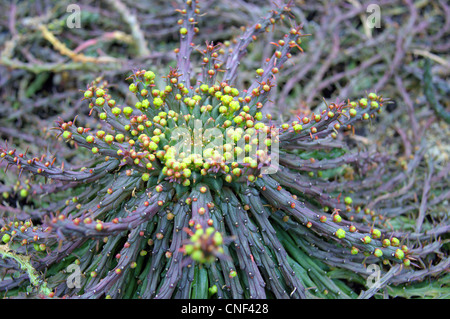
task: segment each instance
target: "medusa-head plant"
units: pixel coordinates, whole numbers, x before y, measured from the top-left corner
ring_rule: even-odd
[[[366,189],[382,179],[376,168],[383,165],[383,157],[365,152],[345,152],[339,132],[351,131],[355,122],[369,123],[387,102],[377,93],[369,93],[359,99],[327,104],[323,110],[287,123],[279,123],[269,114],[262,113],[282,67],[296,50],[301,50],[302,27],[295,25],[274,46],[274,53],[255,73],[255,80],[246,88],[234,87],[238,68],[249,44],[289,14],[289,6],[279,6],[258,23],[246,29],[232,46],[209,43],[196,51],[201,55],[200,72],[194,74],[191,62],[199,10],[194,1],[188,0],[178,22],[181,41],[177,52],[177,66],[161,77],[148,69],[136,69],[129,77],[129,89],[137,98],[135,105],[119,105],[110,93],[107,82],[97,80],[88,85],[83,98],[92,115],[98,117],[102,127],[95,129],[78,126],[76,120],[58,122],[56,129],[63,139],[89,151],[91,158],[81,169],[73,170],[38,157],[31,157],[10,147],[0,148],[0,159],[34,176],[35,182],[22,189],[22,197],[39,196],[43,207],[30,209],[28,218],[7,213],[1,229],[3,268],[20,270],[14,278],[5,277],[0,286],[12,296],[19,294],[95,298],[262,298],[355,297],[354,285],[366,276],[365,264],[375,264],[390,277],[391,266],[396,271],[410,266],[413,254],[403,243],[402,233],[393,234],[371,208],[364,207]],[[346,184],[335,179],[344,166],[355,168],[354,180]],[[374,170],[374,177],[364,176]]]

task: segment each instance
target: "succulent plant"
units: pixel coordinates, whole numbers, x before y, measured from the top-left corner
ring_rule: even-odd
[[[83,98],[91,110],[90,116],[98,116],[103,127],[94,129],[78,126],[76,119],[67,122],[60,120],[55,128],[63,139],[91,152],[91,159],[79,170],[71,170],[43,158],[31,157],[8,146],[0,148],[0,159],[34,175],[35,181],[21,190],[22,197],[41,196],[42,205],[27,216],[12,216],[1,228],[3,268],[17,269],[17,262],[26,272],[0,282],[0,288],[10,295],[21,293],[84,298],[352,298],[358,296],[353,287],[367,277],[366,264],[377,264],[390,279],[392,269],[404,271],[391,282],[402,283],[416,278],[410,262],[424,247],[414,250],[405,246],[406,233],[392,231],[373,208],[364,206],[372,185],[383,182],[379,170],[387,159],[377,153],[345,151],[341,131],[351,132],[357,122],[371,123],[388,101],[379,94],[370,91],[359,99],[330,103],[320,112],[282,123],[263,110],[280,72],[295,50],[301,50],[302,27],[295,24],[282,39],[274,43],[275,52],[255,74],[255,80],[246,89],[234,87],[240,62],[251,42],[289,15],[290,6],[280,6],[259,22],[245,30],[240,38],[231,45],[208,43],[197,52],[201,55],[200,72],[191,66],[191,55],[200,11],[195,1],[187,0],[179,21],[180,46],[177,50],[177,66],[161,77],[151,70],[137,69],[129,77],[129,91],[137,97],[135,105],[120,105],[113,97],[108,82],[98,79],[87,86]],[[342,182],[335,179],[346,168],[356,171],[354,181]],[[69,281],[71,264],[78,268],[81,279],[78,286]],[[438,265],[421,276],[442,271],[445,265]],[[438,250],[440,241],[431,244]]]

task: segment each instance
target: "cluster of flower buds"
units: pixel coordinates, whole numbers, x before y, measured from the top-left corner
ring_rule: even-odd
[[[221,233],[212,227],[203,228],[200,224],[197,224],[194,231],[187,229],[184,230],[190,235],[189,242],[183,245],[180,249],[184,254],[189,256],[195,261],[201,263],[211,263],[217,260],[215,259],[223,256],[224,251],[222,246],[224,243],[224,239]]]
[[[194,48],[192,39],[199,30],[197,19],[199,10],[195,1],[187,0],[179,21],[180,47],[176,49],[177,67],[161,78],[150,69],[136,69],[128,78],[128,89],[136,98],[134,105],[121,105],[106,82],[98,78],[87,86],[83,98],[90,107],[90,115],[99,118],[100,125],[95,129],[81,126],[75,121],[58,121],[55,129],[64,140],[88,150],[93,161],[75,172],[38,157],[31,158],[13,149],[0,147],[0,160],[55,182],[34,188],[27,184],[16,188],[24,199],[37,192],[47,195],[72,189],[73,195],[52,201],[51,197],[44,212],[39,212],[40,224],[35,226],[30,220],[5,223],[0,231],[2,243],[15,244],[25,254],[34,246],[34,256],[39,256],[41,269],[61,261],[61,251],[85,271],[86,279],[82,296],[86,298],[114,297],[145,298],[188,298],[191,293],[191,282],[195,281],[196,292],[203,296],[209,292],[221,298],[306,298],[310,287],[326,287],[330,295],[347,294],[351,289],[321,273],[329,266],[365,275],[364,260],[409,265],[413,255],[399,235],[393,235],[368,218],[375,217],[374,209],[366,207],[356,182],[347,195],[347,187],[334,180],[339,169],[372,161],[360,154],[344,154],[340,132],[352,133],[356,122],[370,122],[383,108],[388,101],[373,91],[358,99],[326,104],[325,108],[284,123],[263,112],[282,66],[292,57],[293,48],[301,50],[302,26],[292,26],[284,37],[273,43],[274,52],[255,73],[255,80],[244,89],[234,85],[238,67],[249,44],[264,32],[269,30],[290,11],[289,6],[280,6],[261,21],[246,29],[240,39],[222,44],[207,43],[201,50],[201,71],[193,77],[190,56]],[[74,293],[61,286],[58,273],[51,283],[58,295]],[[190,267],[180,267],[183,257]],[[209,291],[208,281],[214,284]]]

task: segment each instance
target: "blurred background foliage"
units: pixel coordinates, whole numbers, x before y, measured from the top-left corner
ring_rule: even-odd
[[[289,21],[303,23],[303,33],[310,35],[302,40],[303,53],[298,50],[277,76],[278,86],[271,91],[272,106],[267,110],[277,118],[284,121],[309,114],[326,102],[358,97],[364,92],[374,91],[394,100],[370,127],[357,127],[355,133],[346,137],[386,151],[396,158],[393,168],[409,173],[402,198],[414,203],[410,218],[392,219],[393,227],[414,228],[416,215],[425,196],[433,205],[430,209],[444,221],[448,219],[448,180],[450,148],[449,110],[450,36],[450,7],[447,1],[417,0],[364,1],[360,0],[330,1],[294,0],[290,18],[282,25],[277,24],[273,31],[264,35],[269,40],[252,43],[242,65],[238,88],[254,79],[255,70],[276,48],[265,44],[279,39],[290,27]],[[81,91],[98,76],[115,85],[110,88],[123,105],[133,102],[125,78],[135,69],[150,69],[159,74],[164,74],[176,64],[174,50],[179,43],[176,9],[180,7],[176,1],[112,0],[85,0],[76,2],[80,9],[80,28],[69,28],[67,22],[73,20],[73,12],[67,8],[74,1],[37,0],[29,1],[0,1],[0,140],[36,155],[46,154],[50,158],[76,166],[83,165],[83,157],[73,157],[73,145],[67,145],[56,140],[49,129],[60,116],[65,122],[78,116],[77,121],[86,127],[96,127],[96,119],[88,117],[89,109],[82,99]],[[270,10],[270,1],[206,0],[199,2],[204,14],[199,24],[200,33],[195,44],[225,43],[239,36],[242,27],[253,24]],[[16,191],[28,182],[25,176],[18,180],[16,172],[0,172],[0,193],[5,193],[0,209],[12,211],[23,204]],[[439,282],[419,284],[407,290],[390,286],[391,294],[407,297],[448,297],[448,274]],[[364,23],[372,14],[366,10],[369,4],[377,4],[380,9],[380,27],[370,28]],[[419,147],[425,147],[425,159],[411,172],[407,167]]]

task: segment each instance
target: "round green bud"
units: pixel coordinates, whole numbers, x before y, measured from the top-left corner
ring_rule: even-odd
[[[194,261],[201,262],[205,261],[204,260],[204,256],[203,252],[199,250],[194,250],[196,251],[192,252],[191,257]]]
[[[111,144],[114,140],[114,136],[113,136],[109,134],[104,137],[104,141],[109,144]]]
[[[184,249],[187,255],[188,253],[188,255],[192,254],[194,250],[194,246],[190,244],[186,244],[184,247]]]
[[[151,71],[147,71],[144,73],[144,77],[146,81],[150,81],[154,80],[155,76],[155,74]]]
[[[140,256],[145,256],[149,253],[145,250],[141,250],[140,252]]]
[[[148,99],[144,99],[141,103],[141,107],[145,109],[147,109],[150,105],[150,103]]]
[[[209,290],[209,294],[212,295],[216,294],[218,291],[218,289],[216,285],[214,285],[207,290]]]
[[[70,139],[72,137],[72,133],[68,131],[64,131],[62,136],[63,136],[64,139]]]
[[[93,97],[93,92],[91,90],[87,90],[86,92],[85,90],[84,97],[87,99],[89,99]]]
[[[116,141],[119,141],[117,142],[122,143],[124,141],[125,137],[123,134],[117,134],[115,137]]]
[[[373,229],[371,233],[372,233],[372,238],[377,239],[381,237],[381,232],[377,229]]]
[[[381,249],[377,248],[376,248],[374,252],[374,256],[378,257],[382,257],[383,255],[383,253]]]
[[[337,214],[333,216],[333,221],[337,223],[338,223],[342,221],[342,217],[338,214]]]
[[[105,102],[105,99],[100,97],[96,99],[95,104],[98,106],[103,106]]]
[[[376,94],[376,93],[371,92],[371,93],[368,94],[368,98],[371,100],[376,100],[378,98]]]
[[[345,238],[345,236],[346,232],[342,229],[341,228],[339,229],[335,232],[336,237],[338,237],[340,239]]]
[[[397,249],[394,254],[394,257],[398,259],[403,259],[404,257],[404,253],[401,249]]]
[[[400,242],[398,238],[394,237],[392,238],[391,239],[391,245],[395,247],[398,247],[400,244]]]
[[[24,189],[21,189],[20,192],[20,196],[24,198],[28,196],[28,190]]]
[[[189,179],[187,179],[183,181],[182,185],[186,187],[190,186],[191,183]]]
[[[158,108],[162,106],[164,102],[161,98],[158,97],[153,100],[153,104],[154,104],[156,108]]]
[[[213,240],[215,244],[215,245],[220,246],[218,245],[222,245],[223,241],[223,237],[222,236],[219,232],[215,232],[213,236]]]
[[[240,124],[243,122],[243,118],[240,116],[238,116],[234,118],[233,121],[237,124],[239,125]]]
[[[363,108],[367,107],[368,103],[367,99],[365,98],[363,98],[359,100],[359,105]]]
[[[134,92],[132,93],[136,93],[138,90],[137,86],[133,83],[132,82],[129,86],[129,91]]]
[[[105,93],[103,89],[98,88],[96,91],[96,96],[99,97],[103,97]]]
[[[132,114],[133,110],[131,107],[127,106],[125,108],[124,106],[123,113],[124,113],[126,117],[128,117]]]

